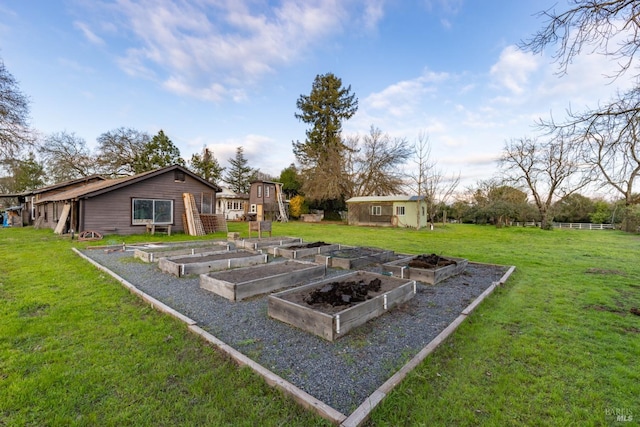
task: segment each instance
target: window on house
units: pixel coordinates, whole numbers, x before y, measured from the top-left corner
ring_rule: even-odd
[[[243,206],[243,202],[235,201],[228,201],[227,204],[227,209],[230,210],[242,210]]]
[[[31,197],[31,218],[32,220],[36,220],[36,214],[35,201],[35,197]]]
[[[265,186],[265,197],[268,198],[270,197],[270,186]]]
[[[173,200],[147,199],[132,199],[132,224],[173,224]]]
[[[258,185],[257,188],[257,197],[260,198],[262,197],[262,185]]]
[[[422,216],[426,216],[426,210],[424,206],[422,206],[421,209],[421,214]]]
[[[251,204],[250,209],[250,213],[257,213],[257,205],[255,204]]]
[[[58,208],[58,204],[59,203],[55,202],[53,204],[53,221],[58,221],[59,217]]]
[[[405,206],[396,206],[396,210],[395,214],[398,216],[404,216],[405,214]]]
[[[201,213],[204,214],[213,214],[214,212],[214,198],[213,193],[208,192],[204,192],[202,193],[201,194]]]
[[[379,216],[382,214],[382,210],[381,206],[371,206],[371,215],[378,216]]]
[[[185,174],[184,172],[179,170],[175,170],[174,173],[174,181],[177,182],[184,182],[185,180]]]

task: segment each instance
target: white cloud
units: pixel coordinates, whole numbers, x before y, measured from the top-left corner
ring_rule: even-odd
[[[524,52],[513,46],[507,46],[501,53],[498,62],[492,66],[490,73],[496,84],[506,88],[514,94],[518,95],[524,93],[530,81],[530,75],[539,68],[539,59],[532,55]]]
[[[391,85],[376,93],[372,93],[364,99],[365,108],[375,110],[384,110],[386,114],[396,117],[403,117],[412,114],[418,113],[417,108],[426,93],[437,91],[437,85],[447,80],[450,76],[446,73],[437,73],[426,70],[422,75],[414,79],[401,81]]]
[[[89,28],[88,24],[79,21],[75,21],[73,26],[81,31],[85,38],[91,43],[95,45],[101,46],[105,44],[104,40],[98,36]]]
[[[145,0],[138,2],[130,0],[118,0],[112,10],[121,17],[120,30],[129,33],[133,43],[120,59],[119,64],[128,74],[160,80],[163,87],[178,94],[218,101],[226,98],[243,99],[238,93],[243,93],[267,74],[272,73],[278,68],[299,60],[310,52],[312,47],[335,35],[342,33],[350,20],[357,20],[356,14],[362,14],[360,25],[375,26],[383,15],[382,2],[366,3],[358,8],[338,0],[317,0],[301,2],[290,0],[282,0],[276,7],[247,0],[195,2],[177,2],[166,0]]]

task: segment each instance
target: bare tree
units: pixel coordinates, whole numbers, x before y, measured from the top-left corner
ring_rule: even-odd
[[[559,65],[560,73],[564,74],[574,58],[580,54],[586,49],[591,53],[599,53],[610,57],[617,62],[619,66],[616,77],[633,67],[638,68],[634,65],[640,44],[640,3],[636,0],[608,0],[604,1],[590,0],[571,0],[569,8],[563,12],[556,12],[554,8],[540,12],[539,16],[545,20],[545,26],[529,40],[520,44],[522,48],[538,53],[542,52],[549,44],[558,46],[554,55]]]
[[[364,136],[361,143],[359,137],[348,138],[346,144],[349,148],[347,156],[347,170],[352,182],[350,196],[369,196],[373,195],[380,196],[396,194],[401,191],[404,183],[403,179],[405,175],[402,166],[411,155],[412,151],[405,139],[399,138],[392,138],[387,134],[383,134],[381,130],[371,125],[369,134]]]
[[[150,136],[146,133],[130,128],[121,127],[104,133],[97,138],[98,147],[97,150],[97,158],[101,169],[105,174],[113,176],[121,176],[132,175],[136,173],[136,163],[144,151],[146,146],[151,140]]]
[[[638,200],[633,197],[634,182],[640,171],[638,167],[638,149],[636,144],[638,127],[637,123],[640,112],[640,67],[637,56],[640,45],[640,3],[636,0],[571,0],[568,10],[558,13],[552,9],[539,13],[546,21],[545,26],[528,41],[521,44],[522,48],[535,52],[541,52],[549,46],[556,46],[554,57],[558,61],[560,74],[565,74],[573,59],[582,53],[598,53],[612,58],[618,65],[617,71],[610,78],[616,78],[632,70],[636,85],[633,89],[615,96],[613,101],[584,112],[568,112],[568,119],[557,124],[553,119],[539,123],[555,134],[561,134],[583,144],[584,159],[591,169],[594,178],[624,196],[629,218],[635,218],[631,208]],[[629,230],[636,229],[629,224]]]
[[[17,82],[5,67],[4,63],[0,58],[0,161],[7,159],[14,158],[19,150],[24,147],[33,144],[33,136],[28,126],[29,107],[28,100],[19,90]]]
[[[548,218],[550,207],[555,200],[561,199],[583,188],[591,182],[589,174],[584,173],[579,151],[574,143],[573,143],[561,133],[546,142],[540,142],[535,139],[526,138],[512,139],[505,144],[501,161],[501,165],[505,174],[505,182],[510,182],[516,185],[521,185],[529,190],[540,215],[542,229],[550,229],[551,225]]]
[[[95,160],[86,145],[85,140],[77,136],[73,133],[61,132],[50,134],[45,140],[44,143],[40,148],[40,152],[46,168],[49,179],[54,182],[60,182],[89,176],[97,172],[97,165]]]
[[[453,174],[448,177],[437,167],[437,163],[431,159],[431,147],[428,136],[425,132],[420,132],[414,146],[414,154],[413,161],[416,167],[412,172],[408,174],[409,178],[406,187],[413,193],[420,197],[424,197],[427,212],[432,228],[436,218],[437,206],[448,203],[448,201],[455,192],[460,181],[460,174],[457,175]],[[420,228],[420,212],[418,209],[418,228]],[[443,222],[446,221],[443,214]]]

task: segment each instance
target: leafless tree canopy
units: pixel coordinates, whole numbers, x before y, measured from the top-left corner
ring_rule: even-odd
[[[408,174],[408,179],[405,185],[409,192],[419,196],[424,196],[426,201],[427,211],[430,222],[435,223],[438,205],[446,204],[456,191],[460,181],[460,173],[447,176],[437,166],[437,162],[431,159],[431,147],[428,135],[422,131],[418,136],[412,151],[415,168],[412,172]]]
[[[380,129],[371,126],[369,134],[364,136],[361,142],[359,137],[355,137],[346,142],[349,148],[347,166],[352,184],[349,196],[381,196],[401,193],[405,176],[403,165],[411,156],[412,150],[405,139],[399,138],[392,138],[387,134],[383,134]]]
[[[89,176],[97,173],[97,164],[86,145],[85,140],[77,136],[73,133],[61,132],[48,135],[40,149],[40,153],[45,163],[48,176],[50,181],[55,182],[60,182]]]
[[[20,149],[33,143],[33,137],[28,126],[29,107],[27,98],[20,92],[16,81],[5,67],[4,63],[0,58],[0,160],[13,158]]]
[[[505,144],[501,161],[501,165],[505,174],[505,181],[525,187],[530,191],[541,218],[541,228],[546,229],[550,227],[548,216],[549,210],[553,202],[580,190],[590,183],[591,177],[583,171],[578,147],[563,135],[559,135],[543,143],[535,139],[526,138],[512,139]]]
[[[97,158],[99,162],[100,168],[105,174],[113,176],[123,176],[135,174],[135,165],[137,160],[141,155],[151,139],[147,133],[130,128],[121,127],[101,134],[97,139],[98,146],[97,151]]]
[[[539,14],[545,21],[545,26],[528,41],[521,43],[521,47],[536,53],[542,52],[549,44],[558,46],[553,57],[558,61],[561,74],[566,72],[568,67],[576,56],[588,49],[587,53],[599,53],[610,57],[619,63],[619,67],[615,76],[619,76],[631,68],[639,68],[634,64],[636,54],[640,46],[640,3],[636,0],[610,0],[606,1],[588,0],[571,0],[569,9],[559,13],[552,9],[544,11]]]

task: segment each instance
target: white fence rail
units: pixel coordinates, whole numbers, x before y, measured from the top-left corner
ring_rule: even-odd
[[[553,223],[554,228],[574,229],[587,230],[611,230],[615,228],[613,224],[603,224],[581,223]]]

